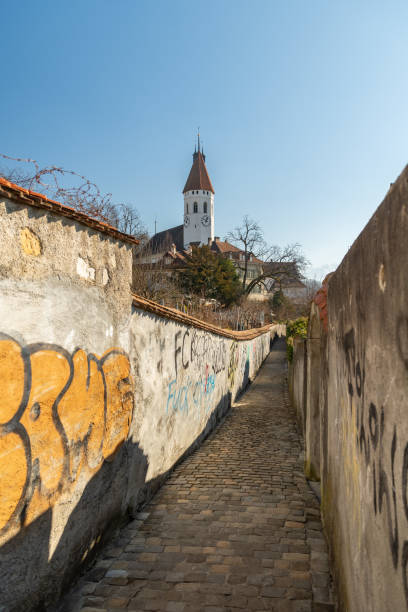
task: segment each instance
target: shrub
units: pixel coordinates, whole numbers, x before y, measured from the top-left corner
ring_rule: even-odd
[[[305,339],[307,336],[307,329],[308,321],[307,317],[300,317],[292,321],[286,321],[286,331],[287,353],[287,360],[291,363],[293,359],[293,340],[295,336],[297,336]]]

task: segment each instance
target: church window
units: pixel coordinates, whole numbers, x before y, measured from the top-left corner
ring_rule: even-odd
[[[204,202],[203,207],[203,212],[206,213],[207,213],[207,202]]]
[[[193,212],[196,213],[198,212],[198,206],[197,202],[194,202],[193,207]]]
[[[186,212],[188,215],[189,211],[189,206],[187,202],[186,207]]]

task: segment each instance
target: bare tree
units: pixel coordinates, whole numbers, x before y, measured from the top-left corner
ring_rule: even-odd
[[[304,283],[305,284],[307,289],[306,296],[307,301],[310,302],[313,298],[322,285],[322,283],[316,279],[306,279],[305,278]]]
[[[243,272],[242,286],[244,295],[249,295],[256,286],[262,285],[269,289],[273,286],[279,287],[284,283],[300,279],[304,270],[309,263],[303,254],[300,244],[296,243],[281,247],[276,245],[268,246],[264,239],[262,230],[258,223],[245,215],[243,219],[242,224],[227,234],[226,238],[241,249],[244,253],[244,261],[237,264]],[[251,253],[263,261],[262,271],[247,284],[248,268]]]
[[[142,240],[147,236],[147,232],[141,220],[138,212],[129,204],[115,204],[112,200],[112,193],[103,194],[97,185],[84,176],[73,171],[56,166],[50,166],[42,168],[36,160],[29,158],[16,158],[0,153],[0,157],[10,162],[17,162],[18,166],[10,168],[4,167],[0,169],[0,174],[9,181],[27,189],[35,191],[39,190],[50,198],[60,201],[65,204],[113,226]]]
[[[178,275],[180,273],[178,268],[171,268],[166,261],[166,253],[158,255],[156,262],[153,252],[149,243],[145,243],[139,248],[135,247],[134,251],[132,277],[132,290],[142,297],[153,300],[167,306],[172,306],[179,307],[183,302],[184,293],[180,287]]]
[[[242,282],[242,288],[245,293],[245,289],[248,273],[248,264],[251,254],[259,257],[263,255],[266,249],[266,245],[263,237],[263,233],[258,223],[252,219],[247,215],[245,215],[241,225],[236,227],[228,233],[225,239],[239,247],[244,253],[244,259],[242,262],[238,262],[238,268],[243,271]]]
[[[138,238],[142,245],[144,245],[148,239],[148,232],[137,210],[129,204],[120,203],[115,206],[118,217],[117,220],[117,226],[119,230],[127,234],[129,234]]]
[[[250,293],[256,285],[262,284],[268,288],[276,287],[279,288],[284,284],[298,280],[302,277],[303,272],[309,263],[302,251],[300,244],[295,243],[282,247],[275,245],[267,248],[264,257],[263,272],[250,282],[245,289],[246,294]]]

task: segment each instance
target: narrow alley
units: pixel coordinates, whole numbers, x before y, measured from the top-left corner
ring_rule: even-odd
[[[336,609],[330,598],[330,579],[327,551],[320,520],[319,503],[304,477],[301,439],[297,432],[294,413],[288,402],[286,381],[285,340],[277,341],[255,380],[218,429],[205,441],[201,447],[176,468],[165,484],[136,520],[125,527],[88,572],[82,577],[59,605],[59,612],[145,611],[188,612],[220,612],[228,610],[269,610],[285,612],[329,611]]]

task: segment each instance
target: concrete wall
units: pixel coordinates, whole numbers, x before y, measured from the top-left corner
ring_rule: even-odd
[[[304,435],[305,431],[305,405],[306,361],[307,356],[306,351],[306,343],[302,338],[295,336],[293,339],[293,359],[288,368],[289,392],[291,402],[296,411],[297,419],[301,433]]]
[[[137,508],[151,495],[177,461],[206,435],[228,408],[241,389],[252,379],[269,351],[270,330],[222,335],[173,311],[157,314],[133,301],[130,291],[132,260],[131,245],[66,216],[62,217],[52,205],[48,211],[19,199],[0,196],[0,234],[3,240],[0,255],[0,492],[0,608],[13,611],[49,608],[83,562],[87,561],[112,527]]]
[[[126,511],[121,489],[128,483],[126,454],[120,448],[126,443],[133,406],[129,353],[131,253],[130,246],[56,213],[0,197],[0,234],[3,240],[0,255],[0,424],[0,603],[7,610],[27,609],[48,601],[71,576],[71,570],[97,541],[110,518]]]
[[[385,199],[329,280],[327,287],[328,324],[326,330],[321,317],[320,356],[316,354],[307,377],[309,387],[306,420],[320,429],[313,442],[320,440],[320,465],[315,467],[322,481],[322,508],[325,531],[329,541],[342,609],[354,612],[367,611],[408,610],[408,415],[408,168],[390,188]],[[321,315],[323,304],[318,300]],[[316,398],[318,392],[318,415]]]
[[[182,455],[213,428],[216,423],[227,411],[231,403],[254,377],[269,351],[270,337],[269,331],[249,341],[228,338],[175,321],[168,320],[134,307],[130,328],[131,338],[130,356],[135,382],[135,404],[138,408],[130,433],[139,441],[144,453],[148,458],[146,485],[150,487],[167,472]],[[145,491],[132,491],[132,505],[146,495]]]

